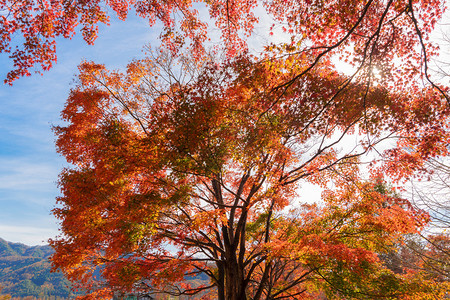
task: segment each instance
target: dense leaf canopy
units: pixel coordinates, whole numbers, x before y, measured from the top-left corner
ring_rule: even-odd
[[[200,63],[188,57],[175,57],[161,49],[145,59],[130,63],[126,73],[110,72],[100,65],[86,62],[80,66],[79,85],[72,91],[62,116],[69,126],[56,128],[58,149],[74,167],[63,171],[60,180],[62,207],[54,209],[65,234],[51,242],[56,251],[52,262],[84,287],[91,287],[94,297],[107,293],[129,291],[145,293],[163,291],[178,294],[212,293],[214,299],[252,299],[315,298],[322,293],[337,297],[352,296],[359,298],[398,297],[415,293],[414,276],[398,275],[384,266],[378,255],[392,251],[405,235],[418,232],[429,220],[426,212],[415,209],[404,199],[384,188],[383,173],[397,180],[409,176],[430,156],[447,153],[449,107],[439,91],[430,88],[418,93],[399,94],[381,85],[369,84],[361,78],[341,76],[326,63],[319,63],[287,86],[283,84],[312,64],[307,53],[292,54],[287,57],[259,60],[246,53],[221,62],[216,57]],[[302,197],[301,181],[312,183],[323,189],[321,203]],[[184,283],[185,275],[206,274],[211,278],[208,285],[194,286]],[[99,267],[102,271],[104,283],[94,280],[92,274]],[[371,162],[370,167],[361,169],[362,162]]]

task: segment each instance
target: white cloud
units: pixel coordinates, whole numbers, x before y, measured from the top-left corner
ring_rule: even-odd
[[[56,229],[52,228],[31,226],[20,226],[4,225],[0,224],[0,237],[8,241],[13,242],[18,242],[23,243],[30,246],[37,245],[43,245],[47,244],[47,240],[52,237],[55,237],[58,233]]]

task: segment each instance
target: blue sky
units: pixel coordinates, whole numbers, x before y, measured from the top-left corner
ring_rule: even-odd
[[[25,243],[30,245],[45,244],[47,240],[57,234],[57,222],[50,212],[55,205],[55,198],[59,193],[56,183],[59,172],[66,164],[64,158],[56,153],[54,143],[55,137],[51,129],[52,125],[61,124],[60,115],[77,71],[77,65],[83,60],[92,60],[99,63],[103,63],[110,69],[124,68],[131,59],[143,56],[142,47],[147,44],[157,45],[158,28],[150,28],[146,21],[132,16],[125,22],[113,20],[111,26],[102,26],[97,40],[94,46],[86,45],[79,34],[71,40],[57,40],[58,62],[49,72],[45,72],[43,76],[37,75],[19,79],[12,87],[5,85],[0,86],[0,237],[9,241]],[[12,64],[6,55],[0,54],[0,76],[3,81]]]

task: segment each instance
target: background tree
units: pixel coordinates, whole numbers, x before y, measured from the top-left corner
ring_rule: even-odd
[[[422,177],[411,181],[411,193],[410,197],[416,206],[424,208],[430,212],[431,220],[432,220],[430,229],[436,233],[436,231],[443,231],[450,228],[450,217],[449,213],[450,209],[450,201],[449,197],[450,189],[450,167],[448,157],[441,157],[439,158],[433,158],[427,161],[425,165],[425,172]]]
[[[427,230],[421,233],[415,240],[407,244],[408,248],[409,256],[413,258],[409,263],[411,268],[419,269],[427,277],[432,277],[448,287],[450,284],[450,235],[449,237],[450,221],[449,215],[450,207],[450,201],[449,196],[450,188],[449,184],[450,180],[450,168],[448,164],[448,157],[429,159],[425,165],[425,174],[420,181],[416,179],[411,181],[411,196],[412,202],[416,207],[420,207],[429,212],[431,220],[427,227]]]
[[[287,57],[277,58],[278,52],[269,59],[258,61],[247,53],[224,61],[212,59],[203,63],[162,51],[146,59],[132,62],[124,74],[108,71],[102,66],[87,62],[81,65],[78,86],[72,91],[62,115],[68,126],[55,128],[58,149],[74,167],[63,171],[60,177],[61,196],[55,214],[61,221],[62,235],[50,242],[56,251],[52,262],[94,297],[125,291],[144,292],[159,291],[189,295],[210,290],[218,299],[254,299],[313,298],[322,290],[336,297],[374,298],[383,296],[396,297],[416,293],[412,279],[393,272],[384,266],[377,254],[390,251],[405,234],[417,232],[428,220],[427,214],[412,207],[408,201],[381,193],[372,182],[364,179],[360,164],[371,161],[370,171],[378,178],[381,171],[398,179],[408,176],[429,157],[446,152],[448,107],[443,95],[431,88],[402,93],[355,76],[346,78],[330,68],[329,61],[317,62],[307,53],[292,53]],[[322,202],[310,205],[298,201],[302,191],[299,185],[304,180],[324,188]],[[210,285],[190,286],[184,282],[185,275],[206,274],[210,279]],[[379,163],[370,156],[381,145],[386,148]],[[94,270],[100,270],[105,281],[95,281]]]
[[[445,193],[446,179],[446,175],[442,173],[443,169],[437,174],[432,173],[429,167],[446,166],[434,158],[426,162],[427,172],[418,178],[427,180],[426,176],[430,176],[427,181],[422,183],[415,178],[411,180],[412,185],[407,186],[408,191],[412,188],[413,193],[408,197],[411,201],[412,205],[418,209],[422,209],[430,214],[430,221],[424,230],[420,232],[405,235],[401,243],[397,244],[392,251],[380,254],[380,257],[389,269],[398,274],[403,274],[413,278],[418,286],[423,286],[426,291],[432,290],[436,297],[441,298],[445,298],[450,290],[449,271],[449,255],[450,245],[445,222],[446,215],[442,214],[447,208],[445,206],[447,194]],[[421,296],[417,296],[418,299],[427,298],[426,292]]]

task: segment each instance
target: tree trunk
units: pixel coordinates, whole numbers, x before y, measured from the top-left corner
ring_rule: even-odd
[[[227,265],[225,267],[225,288],[226,300],[247,300],[245,290],[246,286],[245,281],[244,272],[243,268],[239,268],[235,255],[234,258],[230,258],[230,261],[227,261]]]

